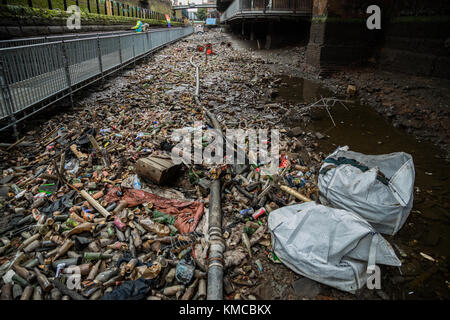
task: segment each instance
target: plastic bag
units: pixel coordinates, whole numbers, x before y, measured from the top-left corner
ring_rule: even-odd
[[[412,156],[403,152],[399,152],[382,155],[366,155],[348,150],[348,146],[338,148],[325,159],[319,173],[319,186],[320,194],[334,207],[348,210],[357,213],[371,224],[378,232],[393,235],[403,226],[412,208],[415,174]]]
[[[365,285],[369,276],[368,271],[375,269],[375,264],[382,264],[399,267],[401,263],[390,245],[370,224],[353,212],[331,208],[311,202],[298,205],[288,206],[275,210],[269,215],[268,224],[272,237],[272,246],[277,257],[287,266],[294,271],[306,277],[344,291],[353,293]]]

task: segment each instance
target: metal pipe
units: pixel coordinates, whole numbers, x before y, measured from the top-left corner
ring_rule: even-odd
[[[223,253],[225,249],[225,245],[222,236],[222,221],[221,198],[221,186],[220,179],[216,179],[211,182],[210,189],[210,203],[208,220],[209,224],[208,232],[210,245],[209,249],[208,268],[207,300],[223,300],[223,272],[224,266]],[[190,59],[190,63],[196,68],[196,88],[195,92],[196,102],[199,103],[199,66],[193,63],[193,55]],[[212,113],[205,109],[204,110],[205,114],[211,119],[214,129],[218,130],[221,136],[223,136],[220,124]]]
[[[208,263],[208,275],[207,296],[207,300],[223,300],[223,272],[224,266],[223,253],[225,249],[224,241],[222,237],[221,191],[220,179],[212,181],[210,188],[210,194],[209,223],[209,227],[208,232],[210,245]]]
[[[198,99],[199,93],[199,69],[198,65],[197,65],[193,63],[193,59],[194,55],[192,57],[191,55],[190,61],[191,65],[195,67],[196,71],[196,86],[195,95]]]

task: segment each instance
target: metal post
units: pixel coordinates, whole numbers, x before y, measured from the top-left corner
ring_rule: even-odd
[[[100,14],[99,1],[100,0],[96,0],[96,4],[97,14],[99,15]]]
[[[80,7],[79,6],[79,0],[76,0],[76,6]]]
[[[29,7],[33,7],[32,0],[28,0],[28,5]]]
[[[6,78],[4,71],[3,63],[1,61],[0,64],[0,82],[2,94],[3,99],[5,103],[7,111],[9,114],[12,124],[13,122],[13,127],[14,135],[17,141],[19,138],[19,134],[17,128],[17,122],[15,118],[13,110],[14,110],[14,103],[12,99],[11,99],[9,87]]]
[[[122,37],[118,36],[119,50],[120,65],[121,63],[122,65],[122,57],[121,42],[121,38]]]
[[[50,10],[54,9],[52,7],[52,0],[48,0],[47,3],[48,1],[48,6],[49,10]]]
[[[136,62],[135,47],[135,39],[136,35],[131,36],[133,37],[133,61],[134,71],[136,66]]]
[[[265,47],[267,50],[271,48],[272,39],[273,31],[273,23],[271,20],[268,25],[266,37],[266,42]]]
[[[149,53],[151,50],[150,51],[151,46],[149,33],[147,29],[146,34],[147,40],[148,50],[148,51],[146,55],[146,62],[148,65],[149,57]]]
[[[90,0],[87,0],[87,2],[88,12],[91,13],[91,11]]]
[[[104,12],[105,10],[104,14],[107,15],[107,0],[105,0],[104,3]]]
[[[70,95],[70,99],[72,109],[74,107],[73,100],[73,93],[71,81],[69,66],[69,61],[66,49],[64,40],[62,40],[62,47],[63,59],[65,71],[66,79],[68,84]]]
[[[120,5],[118,1],[117,3],[117,8],[118,16],[120,16]]]
[[[67,11],[67,0],[65,0],[63,1],[64,11]]]
[[[102,82],[104,82],[104,78],[102,62],[102,56],[101,52],[100,39],[98,35],[97,36],[97,44],[98,54],[99,66],[101,74]]]

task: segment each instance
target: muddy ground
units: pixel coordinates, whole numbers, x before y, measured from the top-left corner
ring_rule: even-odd
[[[305,63],[306,44],[285,46],[269,50],[256,50],[256,43],[233,36],[233,38],[241,48],[253,51],[255,55],[266,59],[274,73],[278,73],[312,80],[340,95],[345,95],[348,84],[356,86],[358,99],[362,102],[371,106],[384,118],[391,122],[393,126],[412,134],[421,140],[430,141],[441,149],[443,158],[450,160],[450,80],[438,78],[422,77],[384,71],[376,67],[374,61],[368,61],[365,67],[349,67],[331,74],[324,74],[319,70]]]
[[[384,237],[397,246],[395,251],[404,264],[401,268],[382,267],[382,290],[361,289],[355,296],[301,277],[283,265],[274,263],[267,258],[268,248],[260,247],[256,250],[254,259],[233,270],[227,270],[227,274],[241,274],[244,280],[249,280],[245,265],[250,265],[253,271],[250,286],[234,283],[235,291],[226,295],[225,299],[312,299],[323,300],[346,299],[449,299],[449,275],[447,265],[449,242],[449,213],[450,201],[447,166],[449,135],[449,111],[445,106],[450,100],[448,82],[422,79],[371,70],[353,70],[324,79],[304,64],[304,47],[256,51],[240,40],[223,33],[209,32],[202,37],[191,36],[155,54],[151,59],[138,65],[136,71],[141,81],[136,81],[133,72],[126,72],[110,81],[103,88],[93,87],[91,93],[77,96],[78,107],[69,113],[76,116],[83,108],[92,104],[104,104],[112,96],[128,96],[123,103],[141,107],[167,104],[172,112],[184,113],[184,107],[179,99],[184,94],[192,94],[194,86],[194,71],[188,60],[198,44],[210,42],[216,54],[200,69],[202,101],[216,113],[224,127],[236,122],[242,127],[251,126],[284,128],[292,139],[296,139],[295,149],[308,166],[319,168],[321,163],[312,155],[327,155],[340,145],[349,145],[352,150],[375,154],[402,151],[412,153],[416,166],[416,190],[413,210],[404,227],[395,237]],[[348,105],[350,112],[342,108],[331,110],[337,125],[333,126],[328,116],[322,111],[306,112],[301,109],[322,96],[335,96],[356,101]],[[28,130],[46,127],[41,122],[56,117],[59,109],[54,107],[28,123]],[[343,96],[348,84],[356,84],[358,97]],[[419,141],[404,131],[409,131],[424,140],[429,139],[439,145],[439,149],[429,143]],[[225,211],[223,226],[233,222],[233,216]],[[258,271],[253,263],[257,258],[262,262],[263,271]],[[142,90],[154,86],[153,94],[143,94]],[[422,257],[420,251],[437,260],[433,262]],[[158,92],[164,97],[152,101]],[[364,102],[372,103],[379,114]],[[179,181],[188,190],[192,185]],[[222,206],[228,205],[224,198]],[[225,46],[230,41],[231,47]],[[148,79],[146,84],[141,79]]]
[[[255,43],[232,36],[232,40],[238,50],[251,53],[256,57],[261,58],[274,75],[283,81],[276,89],[279,95],[273,100],[281,102],[289,111],[282,121],[289,127],[300,127],[307,131],[319,131],[327,137],[318,141],[317,150],[328,154],[338,146],[348,145],[354,150],[368,154],[380,154],[398,151],[404,151],[413,155],[416,172],[414,208],[403,229],[395,237],[386,237],[389,241],[403,250],[401,270],[384,269],[383,293],[378,292],[378,297],[368,290],[362,290],[357,296],[341,295],[332,289],[327,292],[326,297],[340,298],[449,299],[447,260],[449,253],[449,207],[450,195],[448,165],[449,156],[450,84],[449,80],[417,77],[378,70],[374,67],[353,68],[323,77],[320,72],[305,63],[305,45],[295,45],[269,50],[257,50]],[[326,112],[301,113],[302,107],[323,97],[332,96],[355,101],[347,106],[350,111],[338,106],[330,110],[337,124],[335,128]],[[434,254],[440,257],[438,265],[420,257],[420,252]],[[357,89],[356,97],[346,94],[347,85],[354,85]],[[288,293],[289,298],[296,297]]]

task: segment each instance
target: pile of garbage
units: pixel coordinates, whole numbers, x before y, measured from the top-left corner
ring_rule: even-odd
[[[326,267],[348,261],[362,274],[364,262],[398,265],[395,255],[374,227],[363,219],[339,193],[345,186],[355,191],[362,186],[351,186],[353,180],[336,187],[336,170],[353,165],[371,181],[363,192],[374,193],[370,186],[388,181],[389,186],[395,185],[397,170],[377,170],[375,163],[354,157],[355,163],[341,162],[329,163],[321,167],[325,155],[314,153],[316,134],[284,129],[276,120],[283,107],[275,108],[270,93],[263,109],[259,108],[261,93],[250,86],[239,86],[232,66],[224,63],[224,57],[241,65],[242,53],[237,54],[227,42],[211,41],[215,52],[201,68],[203,95],[199,106],[194,96],[192,67],[185,57],[196,52],[197,38],[193,37],[163,50],[153,61],[128,74],[127,85],[98,93],[73,113],[58,114],[37,129],[28,132],[22,139],[1,149],[2,175],[0,183],[0,254],[1,298],[26,300],[95,299],[203,300],[207,298],[207,278],[211,244],[209,214],[212,206],[211,187],[214,181],[220,181],[221,229],[223,240],[223,258],[217,258],[224,267],[223,290],[226,299],[257,299],[249,288],[256,286],[264,271],[262,260],[253,258],[262,252],[273,263],[284,263],[298,273],[346,291],[353,291],[363,285],[350,279],[350,267],[346,268],[340,284],[328,282],[318,275]],[[222,127],[259,129],[272,125],[280,131],[280,157],[277,174],[262,175],[262,163],[242,165],[175,164],[171,159],[171,152],[177,142],[170,135],[175,129],[191,127],[195,121],[203,121],[202,135],[215,124],[201,109],[210,109]],[[336,215],[347,222],[348,232],[354,236],[337,249],[332,242],[316,244],[307,234],[338,234]],[[255,75],[254,65],[243,63],[239,83],[269,81],[262,62],[257,61],[259,75]],[[402,217],[392,230],[397,231],[405,221],[412,201],[400,187],[393,197],[405,204]],[[284,221],[280,216],[299,207],[320,220],[314,223],[298,213]],[[330,244],[337,253],[332,258],[316,253],[314,248],[324,251]],[[379,240],[379,254],[370,249],[373,237]],[[319,205],[321,197],[331,202],[336,209]],[[230,80],[217,87],[218,76]],[[313,259],[307,268],[301,267],[302,261]],[[311,251],[301,259],[303,250]],[[399,207],[398,203],[383,203]],[[356,192],[344,195],[351,198]],[[335,269],[337,275],[343,270]]]

